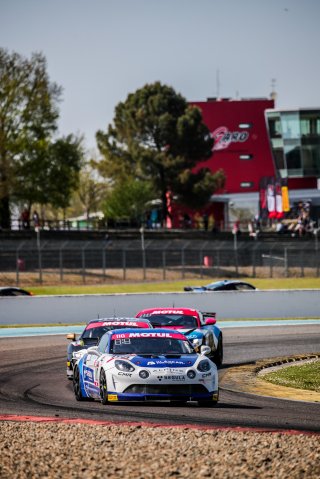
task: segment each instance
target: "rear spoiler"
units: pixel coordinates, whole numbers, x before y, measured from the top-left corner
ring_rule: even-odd
[[[202,312],[203,317],[204,319],[209,318],[216,318],[216,312]]]

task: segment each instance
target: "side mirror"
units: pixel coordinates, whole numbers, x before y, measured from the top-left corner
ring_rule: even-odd
[[[212,325],[216,324],[216,319],[214,318],[206,318],[205,323],[207,325]]]
[[[75,341],[76,339],[76,334],[74,333],[68,333],[66,337],[68,340]]]
[[[200,350],[201,355],[209,355],[211,353],[211,349],[210,347],[206,345],[202,345],[200,349]]]

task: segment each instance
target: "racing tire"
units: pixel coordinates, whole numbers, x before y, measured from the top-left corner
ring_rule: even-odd
[[[213,355],[211,359],[217,365],[215,366],[220,366],[222,365],[223,357],[223,347],[222,334],[219,335],[219,336],[217,349]]]
[[[80,375],[78,366],[75,366],[74,371],[73,378],[73,388],[76,400],[79,401],[84,401],[85,398],[82,396],[80,382]]]
[[[100,387],[99,385],[100,391],[100,396],[101,402],[104,406],[105,405],[108,403],[107,384],[105,372],[102,368],[100,374]]]

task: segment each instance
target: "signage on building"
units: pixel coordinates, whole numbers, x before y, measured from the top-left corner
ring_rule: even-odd
[[[214,141],[213,151],[222,150],[228,148],[231,143],[241,142],[242,143],[246,141],[249,137],[249,131],[229,131],[227,127],[222,126],[215,129],[211,134]]]

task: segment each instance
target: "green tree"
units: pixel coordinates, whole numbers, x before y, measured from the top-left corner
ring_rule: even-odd
[[[88,221],[91,212],[95,212],[101,209],[102,202],[105,196],[107,191],[107,184],[94,177],[94,171],[91,166],[90,162],[85,165],[85,166],[80,173],[79,185],[75,195],[79,198],[81,204],[85,211]]]
[[[168,216],[167,193],[177,196],[179,201],[194,207],[198,207],[207,203],[211,195],[217,187],[223,185],[224,177],[222,171],[212,174],[208,168],[200,168],[194,173],[195,167],[199,161],[205,161],[211,156],[213,141],[208,129],[203,123],[201,112],[198,108],[188,105],[187,101],[170,87],[157,82],[153,84],[148,84],[127,97],[126,101],[117,105],[113,124],[109,126],[107,132],[98,131],[96,136],[99,149],[105,159],[98,166],[100,172],[105,176],[118,181],[126,176],[129,172],[137,178],[150,181],[156,194],[160,196],[162,204],[162,215],[165,220]]]
[[[128,178],[120,180],[106,196],[103,206],[103,211],[107,220],[127,219],[140,223],[146,209],[146,203],[154,198],[154,192],[150,182],[143,181],[130,177],[126,177]]]
[[[19,197],[25,179],[21,174],[24,161],[29,160],[31,168],[30,174],[37,176],[42,169],[41,165],[46,156],[51,135],[56,131],[59,112],[58,105],[61,94],[61,88],[56,84],[49,81],[45,57],[39,53],[32,54],[30,60],[23,57],[17,53],[10,53],[4,49],[0,48],[0,227],[10,228],[10,202],[15,196]]]
[[[32,154],[25,152],[15,166],[15,181],[19,188],[14,193],[14,200],[23,201],[28,205],[28,209],[31,209],[32,204],[37,203],[43,206],[50,204],[54,208],[61,208],[64,210],[68,207],[74,190],[76,190],[79,184],[79,175],[83,160],[83,152],[81,144],[81,138],[74,137],[72,134],[66,137],[62,137],[51,143],[47,143]]]

